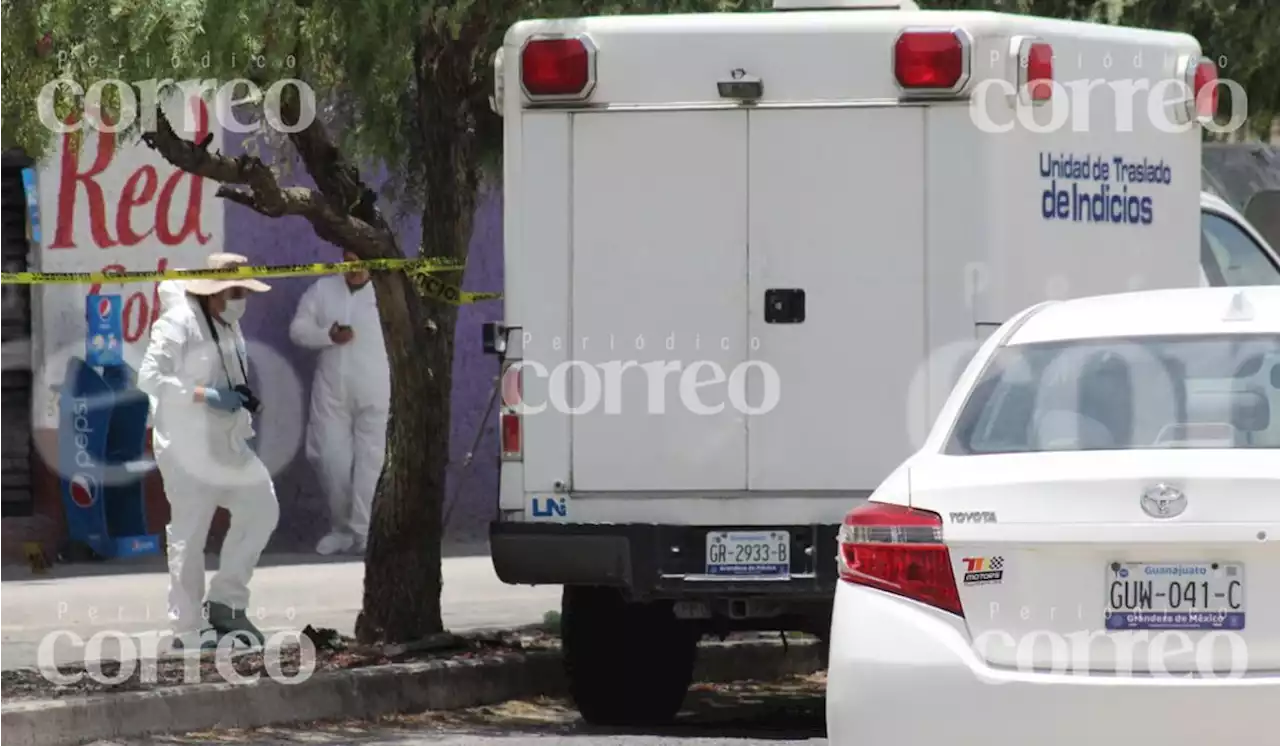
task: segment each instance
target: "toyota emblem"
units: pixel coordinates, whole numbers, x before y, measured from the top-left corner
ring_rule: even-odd
[[[1156,518],[1170,518],[1175,517],[1183,513],[1187,505],[1186,496],[1179,490],[1167,484],[1161,483],[1146,489],[1141,498],[1141,504],[1144,511],[1149,515]]]

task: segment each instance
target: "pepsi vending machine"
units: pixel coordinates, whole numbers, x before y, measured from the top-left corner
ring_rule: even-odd
[[[120,295],[89,295],[86,299],[86,357],[69,359],[60,398],[59,447],[59,470],[68,534],[68,556],[72,559],[104,558],[159,553],[159,536],[147,533],[144,486],[145,476],[156,467],[144,455],[149,401],[136,386],[136,375],[123,359],[122,304]]]

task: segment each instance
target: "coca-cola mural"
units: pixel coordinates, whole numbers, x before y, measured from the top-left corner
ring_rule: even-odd
[[[268,218],[215,197],[217,184],[176,170],[137,139],[89,131],[80,149],[64,134],[39,168],[39,194],[45,231],[36,266],[49,272],[86,272],[200,267],[210,252],[231,251],[246,255],[254,265],[275,265],[340,260],[340,249],[318,238],[304,218]],[[325,504],[301,449],[315,354],[292,346],[287,328],[301,294],[315,278],[271,279],[272,291],[252,298],[242,326],[248,340],[251,375],[266,406],[257,422],[260,452],[274,476],[283,515],[270,547],[275,551],[308,551],[327,526]],[[481,539],[496,507],[497,447],[494,416],[484,417],[497,362],[480,351],[480,324],[501,317],[500,301],[462,307],[457,334],[452,432],[453,467],[446,499],[452,504],[449,535],[460,542]],[[68,357],[84,355],[84,296],[90,292],[119,293],[122,297],[126,361],[136,368],[146,347],[149,327],[160,314],[156,283],[39,286],[33,294],[35,363],[33,415],[38,450],[47,450],[57,419],[57,395]],[[464,286],[471,291],[501,291],[501,198],[495,193],[481,201]],[[224,132],[209,118],[211,107],[197,100],[172,104],[191,108],[194,118],[171,111],[171,123],[192,122],[187,137],[197,141],[213,133],[209,146],[234,157],[244,152],[241,136]],[[419,220],[408,216],[398,226],[403,246],[415,246],[421,238]],[[368,168],[365,177],[378,185],[380,173]],[[148,499],[154,510],[163,512],[163,503]],[[479,438],[468,466],[464,457]],[[45,457],[46,467],[55,468],[55,460]]]

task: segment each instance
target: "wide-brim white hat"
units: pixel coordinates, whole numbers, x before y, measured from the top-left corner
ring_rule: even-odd
[[[270,286],[263,282],[252,278],[234,279],[212,279],[196,278],[185,281],[185,289],[187,293],[202,296],[210,296],[232,287],[242,287],[253,292],[266,292],[270,290]],[[248,265],[248,258],[242,255],[231,253],[213,253],[206,259],[206,267],[210,269],[230,270]]]

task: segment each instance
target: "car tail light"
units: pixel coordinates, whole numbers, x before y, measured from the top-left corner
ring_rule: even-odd
[[[522,402],[522,375],[523,367],[512,361],[504,364],[501,380],[502,400],[500,410],[500,429],[501,455],[504,460],[522,460],[522,421],[519,407]]]
[[[1025,63],[1026,85],[1031,102],[1037,102],[1051,100],[1053,93],[1053,50],[1050,44],[1043,42],[1033,42],[1028,47]]]
[[[595,49],[585,36],[550,38],[535,38],[528,41],[521,52],[521,81],[526,94],[530,99],[539,101],[554,100],[574,101],[588,98],[595,84]]]
[[[1217,84],[1218,80],[1216,64],[1207,57],[1192,61],[1187,74],[1187,83],[1193,92],[1194,104],[1191,108],[1193,116],[1201,121],[1211,120],[1217,112],[1219,88]]]
[[[894,72],[898,85],[905,91],[913,93],[952,93],[958,91],[967,81],[969,69],[969,43],[959,30],[908,30],[901,33],[894,45]]]
[[[949,553],[942,541],[942,521],[939,514],[898,505],[869,502],[851,511],[840,528],[838,561],[840,578],[844,581],[892,593],[962,616],[963,611]]]

